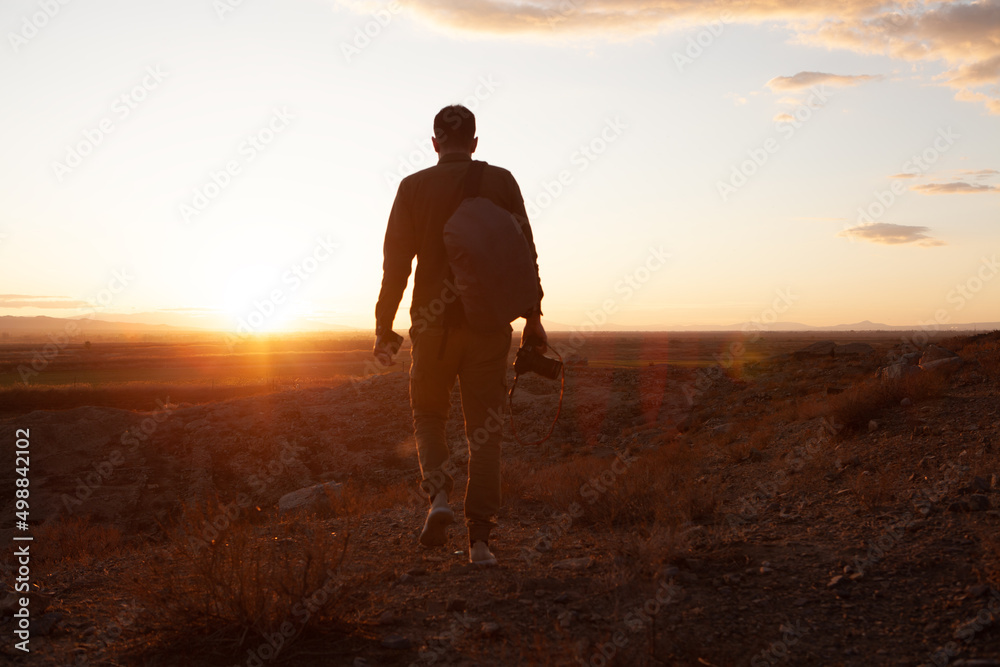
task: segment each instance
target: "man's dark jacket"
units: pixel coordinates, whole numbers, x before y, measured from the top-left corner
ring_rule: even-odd
[[[472,162],[468,154],[446,154],[439,157],[439,164],[405,177],[400,183],[388,222],[384,243],[383,281],[376,309],[376,327],[379,332],[390,330],[410,273],[413,257],[418,257],[410,312],[413,329],[418,333],[428,327],[459,326],[464,325],[464,315],[452,285],[443,237],[443,227],[459,204],[465,174]],[[487,164],[483,173],[479,194],[515,215],[519,222],[531,249],[537,276],[537,256],[520,189],[510,171]],[[540,305],[523,315],[541,314]],[[543,293],[539,281],[539,296]]]

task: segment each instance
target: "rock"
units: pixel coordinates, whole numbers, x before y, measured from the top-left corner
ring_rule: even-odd
[[[443,601],[439,600],[430,600],[427,605],[427,610],[429,614],[440,614],[446,611],[446,605]]]
[[[55,625],[62,619],[62,614],[58,612],[49,612],[33,620],[30,624],[30,630],[31,636],[46,636],[50,634]]]
[[[971,511],[971,507],[970,503],[965,500],[959,500],[953,502],[948,505],[948,511],[956,513],[963,513]]]
[[[557,604],[563,604],[567,603],[570,599],[570,595],[566,592],[562,592],[554,598],[553,602]]]
[[[752,462],[759,462],[763,460],[763,454],[760,450],[755,447],[751,447],[748,451],[747,459]]]
[[[834,356],[862,355],[875,353],[874,347],[866,343],[856,342],[846,344],[840,345],[836,345],[833,352]]]
[[[381,644],[384,648],[395,650],[409,650],[413,644],[410,639],[399,635],[392,635],[382,639]]]
[[[955,359],[959,358],[959,355],[952,351],[942,347],[932,344],[924,350],[920,358],[919,365],[923,366],[930,362],[945,359]]]
[[[578,558],[571,558],[556,562],[551,566],[555,569],[580,570],[585,569],[591,565],[592,561],[591,557],[582,557]]]
[[[921,372],[920,366],[912,366],[907,364],[897,363],[879,369],[877,376],[882,382],[897,381],[910,376]]]
[[[981,494],[974,494],[969,497],[969,505],[971,511],[985,511],[991,509],[991,505],[988,496]]]
[[[909,397],[905,397],[901,400],[900,405],[903,407],[908,407],[912,405],[912,401]]]
[[[352,667],[369,667],[369,663],[365,658],[361,657],[356,657],[352,663]]]
[[[821,341],[808,346],[793,353],[795,359],[802,359],[812,357],[834,356],[835,350],[837,346],[834,341]]]
[[[398,583],[408,583],[412,581],[413,577],[407,573],[403,573],[398,579]]]
[[[379,615],[378,622],[379,625],[392,625],[395,621],[394,613],[390,610],[388,610]]]
[[[426,576],[427,572],[426,568],[419,567],[417,568],[413,568],[407,571],[407,574],[411,576],[411,577],[415,577]]]
[[[446,612],[461,612],[465,611],[466,607],[466,601],[463,599],[457,599],[457,598],[449,601],[446,608]]]
[[[868,424],[868,430],[869,432],[873,432],[879,428],[879,424],[878,422],[874,420],[870,420]]]
[[[836,575],[830,579],[827,585],[828,588],[832,588],[837,586],[846,578],[842,575]]]
[[[481,627],[481,631],[483,635],[489,637],[497,634],[500,630],[500,624],[493,622],[483,622]]]
[[[319,484],[297,490],[284,495],[278,501],[279,512],[283,513],[295,510],[321,510],[325,511],[332,510],[330,495],[340,500],[342,492],[341,484],[333,482],[328,482],[324,484]]]
[[[933,372],[941,374],[949,374],[953,372],[963,365],[963,359],[956,357],[952,358],[948,358],[935,360],[923,363],[919,367],[924,371],[929,372]]]
[[[982,597],[986,595],[990,590],[990,586],[982,584],[976,584],[969,587],[968,590],[969,595],[973,597]]]

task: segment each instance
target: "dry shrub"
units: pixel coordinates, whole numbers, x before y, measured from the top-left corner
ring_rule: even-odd
[[[118,552],[122,546],[122,534],[116,527],[93,524],[89,517],[78,517],[72,516],[65,519],[45,524],[37,529],[35,544],[32,553],[36,554],[40,561],[53,562],[68,561],[89,563],[94,557],[105,557]]]
[[[341,583],[338,571],[347,549],[347,537],[335,534],[328,525],[310,514],[276,518],[267,522],[252,521],[248,513],[217,502],[186,506],[178,524],[168,530],[169,543],[146,562],[146,575],[138,580],[136,595],[148,609],[155,609],[161,631],[186,632],[192,639],[209,632],[212,649],[234,654],[249,645],[257,646],[275,633],[283,633],[289,644],[305,630],[315,628],[331,602],[340,596]],[[295,634],[288,637],[289,626]]]
[[[858,431],[868,426],[869,421],[882,413],[885,409],[898,405],[903,398],[910,398],[913,402],[941,395],[946,384],[942,375],[931,372],[920,372],[898,380],[884,381],[877,379],[870,379],[856,385],[833,398],[830,402],[830,413],[836,423],[843,424],[844,428],[841,434]]]
[[[962,353],[971,358],[977,360],[990,375],[995,378],[1000,378],[1000,340],[995,339],[975,343],[965,348]]]

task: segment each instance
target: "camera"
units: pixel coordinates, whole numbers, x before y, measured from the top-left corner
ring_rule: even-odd
[[[537,350],[539,341],[529,337],[517,351],[514,363],[515,374],[519,376],[528,372],[533,372],[549,379],[558,379],[562,371],[563,363],[559,360],[548,357]]]

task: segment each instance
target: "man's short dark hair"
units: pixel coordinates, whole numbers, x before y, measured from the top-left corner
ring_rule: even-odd
[[[475,116],[469,109],[462,105],[451,105],[443,108],[435,115],[433,126],[435,138],[440,146],[448,148],[464,148],[470,145],[476,134]]]

